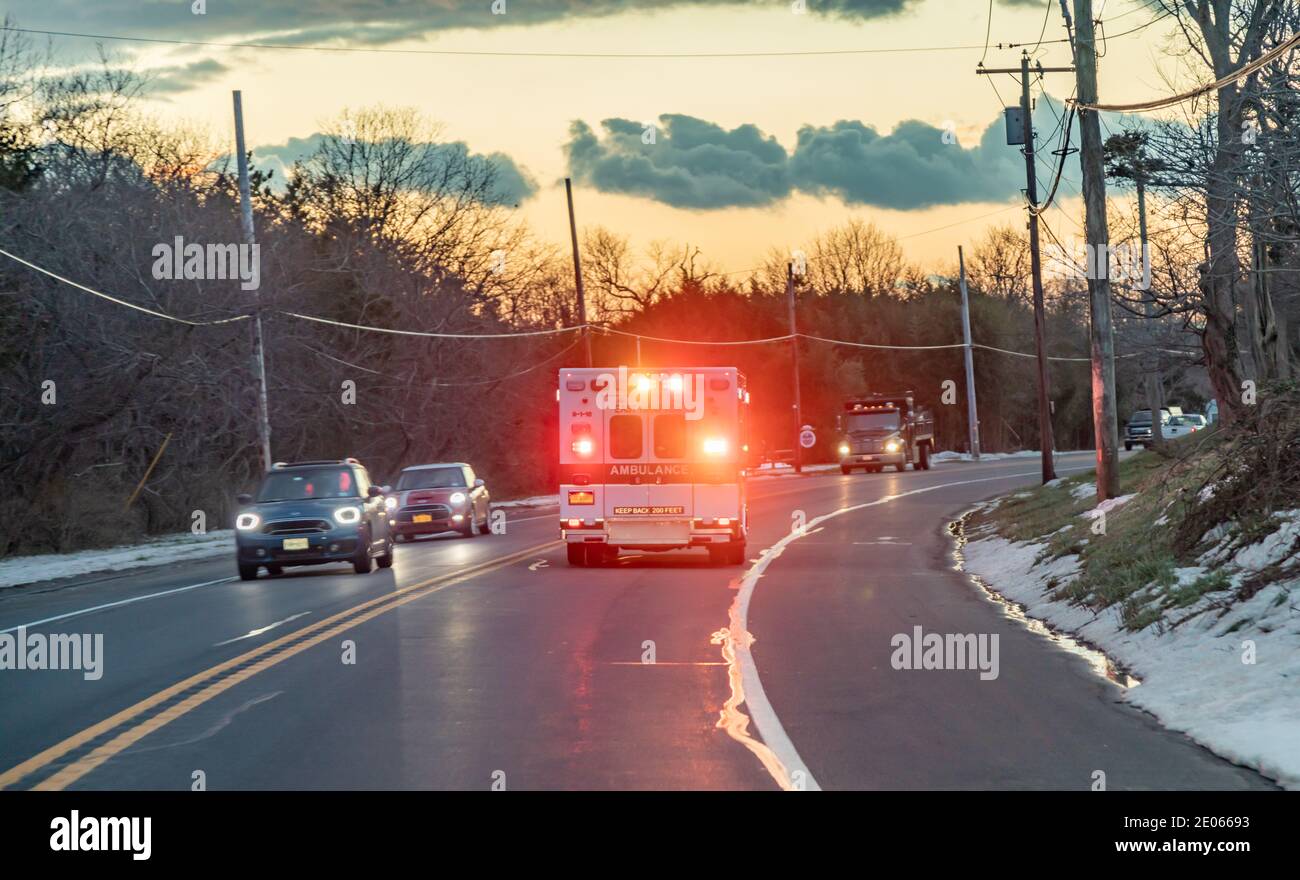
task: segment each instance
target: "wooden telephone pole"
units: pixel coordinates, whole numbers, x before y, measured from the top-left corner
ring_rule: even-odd
[[[580,254],[576,228],[571,179],[566,176],[565,183],[575,279],[577,317],[580,325],[584,350],[584,363],[589,369],[592,365],[591,338],[587,320],[585,294],[580,259]],[[639,337],[638,339],[638,358],[639,356]]]
[[[1007,120],[1008,145],[1022,145],[1026,166],[1026,196],[1029,212],[1029,241],[1033,290],[1037,368],[1041,471],[1042,482],[1046,483],[1055,479],[1050,396],[1050,382],[1045,342],[1045,311],[1040,250],[1034,140],[1030,94],[1030,76],[1029,55],[1024,52],[1018,69],[997,69],[977,68],[977,74],[1019,74],[1022,91],[1019,113],[1019,132],[1015,132],[1014,108],[1009,108]],[[1035,73],[1056,72],[1073,72],[1073,67],[1042,68],[1040,64],[1033,69]]]
[[[1097,497],[1101,502],[1119,495],[1117,414],[1116,410],[1113,331],[1110,306],[1109,245],[1106,210],[1104,157],[1098,112],[1080,108],[1081,154],[1082,187],[1086,213],[1086,236],[1092,271],[1088,272],[1093,417],[1096,452]],[[1078,103],[1084,105],[1097,103],[1095,33],[1091,0],[1074,0],[1076,35],[1075,53]],[[1152,419],[1160,419],[1160,413],[1156,410]]]

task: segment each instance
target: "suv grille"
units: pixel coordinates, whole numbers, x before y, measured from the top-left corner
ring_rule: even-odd
[[[284,520],[265,523],[262,533],[272,535],[292,535],[311,534],[329,531],[331,527],[329,522],[324,520]]]

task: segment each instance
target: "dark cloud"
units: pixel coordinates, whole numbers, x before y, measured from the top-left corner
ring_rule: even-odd
[[[609,119],[602,121],[603,138],[581,121],[573,122],[565,149],[572,177],[599,190],[644,196],[676,207],[702,209],[763,205],[789,195],[788,154],[774,138],[764,135],[753,125],[744,125],[728,131],[714,124],[690,116],[672,114],[661,116],[657,127],[625,119]]]
[[[214,59],[206,59],[183,65],[151,69],[147,72],[150,79],[148,90],[151,94],[156,96],[173,94],[183,92],[217,77],[229,69],[228,66]]]
[[[190,0],[12,0],[7,10],[21,26],[194,40],[219,40],[274,35],[277,43],[311,43],[337,40],[350,44],[380,44],[450,29],[524,26],[578,18],[608,17],[626,12],[654,12],[685,8],[717,7],[744,10],[755,8],[790,8],[791,0],[550,0],[505,0],[505,14],[492,14],[493,0],[433,0],[427,3],[366,0],[302,0],[269,3],[264,0],[208,0],[204,16],[192,13]],[[899,14],[920,5],[923,0],[807,0],[807,14],[863,22]],[[1041,4],[1041,0],[999,0],[1006,5]]]
[[[988,127],[975,149],[964,149],[957,143],[945,142],[945,131],[915,120],[904,122],[888,135],[878,134],[873,128],[856,121],[840,121],[829,127],[801,127],[789,170],[796,186],[812,194],[832,194],[849,204],[866,204],[902,210],[975,201],[997,201],[1013,196],[1023,181],[1024,163],[1017,149],[1006,147],[1002,123]]]
[[[1015,198],[1024,185],[1024,160],[1019,148],[1005,145],[1005,125],[1001,117],[986,127],[977,144],[965,148],[952,133],[921,121],[907,120],[886,135],[859,121],[841,121],[829,126],[802,126],[792,153],[751,124],[728,131],[712,123],[684,115],[664,115],[654,144],[645,143],[644,125],[624,119],[604,120],[600,136],[581,120],[572,124],[566,150],[572,176],[604,192],[644,196],[677,207],[705,210],[773,204],[796,190],[812,194],[835,196],[846,203],[904,210]],[[1065,112],[1060,102],[1044,97],[1039,100],[1034,124],[1040,136],[1040,150],[1051,149],[1059,135],[1057,119]],[[1077,179],[1077,159],[1070,159],[1066,175]]]
[[[495,169],[494,192],[498,203],[512,205],[520,204],[538,191],[538,184],[531,174],[507,155],[499,152],[481,154],[472,152],[464,142],[458,141],[433,145],[436,150],[453,152],[462,158],[490,162]],[[253,159],[255,166],[275,172],[273,180],[278,180],[282,187],[289,176],[294,163],[306,159],[316,152],[325,136],[320,132],[309,136],[291,138],[283,144],[253,147]]]

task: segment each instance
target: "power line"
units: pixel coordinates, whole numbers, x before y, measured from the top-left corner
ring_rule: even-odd
[[[685,59],[791,57],[818,56],[845,56],[872,54],[899,54],[915,52],[969,51],[981,48],[980,44],[937,46],[883,47],[852,49],[743,51],[739,52],[555,52],[488,50],[416,49],[364,46],[330,46],[315,44],[293,44],[258,42],[229,42],[62,31],[5,26],[0,28],[4,31],[85,39],[223,48],[244,48],[323,52],[478,57],[571,58],[606,59]]]
[[[1081,103],[1071,98],[1069,102],[1080,109],[1116,112],[1138,112],[1163,109],[1203,95],[1251,75],[1292,49],[1300,46],[1300,34],[1299,32],[1253,61],[1246,64],[1226,76],[1188,91],[1163,98],[1128,104]]]
[[[276,311],[278,315],[354,330],[363,330],[372,333],[382,333],[442,339],[505,339],[531,337],[569,333],[584,329],[589,329],[630,338],[643,339],[648,342],[658,342],[691,346],[753,346],[777,342],[788,342],[796,337],[812,341],[856,348],[872,348],[890,351],[934,351],[943,348],[964,348],[966,343],[952,343],[935,346],[893,346],[881,343],[855,342],[844,339],[831,339],[807,333],[789,333],[773,337],[765,337],[757,339],[730,339],[726,341],[702,341],[698,339],[677,339],[647,335],[596,325],[581,325],[551,330],[522,330],[515,333],[435,333],[419,330],[398,330],[342,321],[294,312]],[[194,321],[150,309],[104,293],[61,276],[1,249],[0,254],[76,289],[151,316],[192,326],[209,326],[247,320],[252,316],[242,315],[211,321]],[[502,381],[538,368],[573,348],[573,343],[563,350],[533,366],[492,380],[455,383],[443,382],[442,385],[485,385],[489,383]],[[1036,357],[1025,352],[1013,351],[973,342],[975,347],[1022,357]],[[357,369],[364,369],[321,351],[308,347],[313,353]],[[1087,357],[1049,357],[1049,360],[1088,360]],[[1044,224],[1052,240],[1058,240],[1049,227]],[[1008,211],[1018,204],[1001,210]],[[377,370],[366,370],[372,374]]]
[[[316,44],[293,44],[266,42],[213,41],[69,31],[8,26],[0,26],[0,31],[82,39],[234,49],[248,48],[292,51],[469,57],[491,57],[611,59],[707,59],[841,56],[983,50],[982,63],[991,45],[988,40],[991,29],[992,0],[990,0],[990,14],[985,42],[980,44],[805,50],[767,50],[724,52],[552,52],[496,50],[418,49],[369,46],[332,46]],[[992,44],[997,49],[1013,49],[1028,45],[1028,41]],[[1041,33],[1034,46],[1069,42],[1064,39],[1043,41]],[[1128,31],[1115,36],[1122,36],[1135,31]]]
[[[358,330],[408,336],[431,338],[476,339],[494,339],[532,337],[554,335],[579,331],[589,325],[582,325],[544,330],[478,334],[472,333],[444,333],[440,332],[405,330],[356,324],[294,312],[275,310],[277,314],[323,324]]]
[[[199,321],[182,318],[140,306],[93,289],[48,270],[4,250],[0,250],[1,255],[56,280],[87,293],[126,307],[155,317],[190,326],[208,326],[232,323],[249,319],[251,316],[246,314],[223,319]]]

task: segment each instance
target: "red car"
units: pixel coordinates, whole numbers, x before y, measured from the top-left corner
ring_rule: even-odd
[[[457,531],[467,537],[489,533],[490,496],[483,480],[478,478],[471,467],[464,463],[437,463],[412,466],[403,470],[394,491],[388,496],[387,501],[391,530],[397,542],[404,542],[418,535]]]

